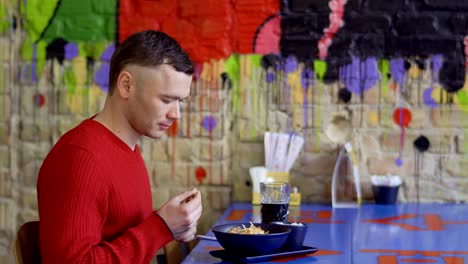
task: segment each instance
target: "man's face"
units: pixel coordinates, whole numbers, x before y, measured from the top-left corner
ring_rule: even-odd
[[[173,122],[181,117],[180,109],[180,105],[190,94],[190,88],[192,80],[192,76],[177,71],[170,65],[164,64],[154,68],[138,66],[130,66],[130,71],[134,77],[134,81],[135,89],[132,88],[128,99],[127,118],[130,124],[138,134],[147,136],[154,139],[160,138]]]

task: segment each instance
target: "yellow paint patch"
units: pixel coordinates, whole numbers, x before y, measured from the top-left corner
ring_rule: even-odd
[[[432,92],[431,96],[434,100],[436,102],[439,104],[444,103],[444,99],[445,101],[447,97],[447,93],[444,89],[440,88],[442,87],[438,85],[436,86],[435,86]]]
[[[304,98],[304,93],[301,84],[301,75],[303,67],[303,64],[299,64],[299,65],[295,71],[287,74],[287,80],[290,87],[290,97],[292,101],[289,103],[294,104],[303,104]]]
[[[379,116],[377,110],[372,110],[368,112],[367,116],[369,124],[370,125],[374,127],[378,126],[379,122]]]
[[[101,89],[98,85],[94,84],[89,88],[89,104],[90,110],[91,112],[95,112],[100,111],[100,108],[104,107],[98,104],[101,101],[103,101],[102,98],[107,95],[101,90]]]
[[[66,100],[68,108],[72,114],[93,114],[99,112],[102,106],[98,103],[104,100],[105,93],[95,84],[94,84],[89,87],[81,86],[77,87],[76,92],[72,94],[71,93],[67,94],[67,100]]]
[[[87,65],[86,58],[84,57],[77,57],[72,60],[73,73],[74,72],[76,80],[76,84],[77,86],[81,86],[85,85],[87,77]]]
[[[421,76],[421,72],[419,68],[416,64],[412,64],[408,72],[410,78],[416,79],[420,77]]]
[[[80,87],[79,89],[77,86],[76,93],[70,94],[72,93],[67,94],[67,98],[68,106],[71,112],[75,114],[83,113],[83,97],[80,93],[83,88]]]

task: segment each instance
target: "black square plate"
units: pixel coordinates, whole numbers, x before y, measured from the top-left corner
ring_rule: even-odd
[[[269,261],[273,259],[284,257],[289,257],[293,256],[307,254],[314,253],[319,250],[315,247],[303,246],[303,248],[299,250],[291,251],[284,251],[266,255],[250,256],[241,256],[235,255],[223,249],[219,250],[210,251],[209,253],[213,256],[221,259],[225,261],[237,263],[253,263]]]

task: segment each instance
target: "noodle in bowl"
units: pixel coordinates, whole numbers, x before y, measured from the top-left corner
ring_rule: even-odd
[[[287,239],[291,229],[286,226],[282,226],[270,224],[252,223],[230,223],[232,224],[227,224],[215,226],[212,230],[218,241],[225,250],[237,255],[244,256],[250,256],[271,254],[276,252],[283,246]]]

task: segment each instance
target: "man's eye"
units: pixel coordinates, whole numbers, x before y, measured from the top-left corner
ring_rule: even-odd
[[[167,99],[162,99],[162,102],[166,104],[172,103],[171,102],[171,100]]]

